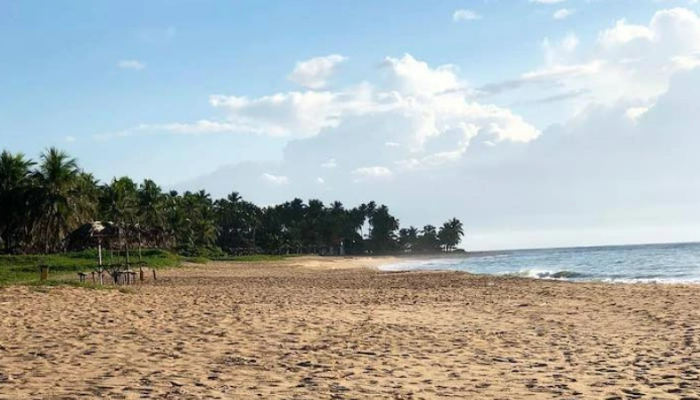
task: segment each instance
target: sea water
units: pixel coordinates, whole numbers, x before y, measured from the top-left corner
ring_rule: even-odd
[[[464,257],[455,257],[423,258],[382,266],[382,270],[393,271],[416,270],[450,270],[463,271],[478,274],[509,275],[545,279],[553,279],[577,281],[596,281],[630,283],[638,282],[679,283],[700,283],[700,243],[591,247],[531,250],[520,250],[477,253]]]

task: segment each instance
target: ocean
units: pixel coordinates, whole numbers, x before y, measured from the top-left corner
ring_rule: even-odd
[[[504,251],[480,253],[476,253],[467,257],[422,258],[383,266],[381,270],[394,271],[417,270],[449,270],[462,271],[477,274],[508,275],[544,279],[553,279],[575,281],[594,281],[628,283],[700,283],[700,243],[613,246]]]

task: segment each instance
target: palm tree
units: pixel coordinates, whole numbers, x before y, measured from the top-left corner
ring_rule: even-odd
[[[372,250],[376,253],[383,253],[392,252],[396,246],[396,237],[395,233],[399,228],[399,220],[390,214],[388,207],[384,204],[377,208],[372,201],[368,207],[372,212],[369,220],[371,227],[369,240]]]
[[[40,234],[43,239],[44,251],[48,253],[59,246],[63,238],[73,228],[77,227],[80,222],[79,210],[76,206],[78,195],[75,190],[80,172],[76,159],[69,157],[67,153],[52,147],[41,154],[39,167],[33,174],[41,194],[41,201],[37,206],[41,216],[39,223]]]
[[[378,253],[388,253],[396,251],[454,251],[464,234],[463,224],[456,217],[443,224],[439,230],[427,224],[420,233],[415,227],[399,230],[399,220],[390,214],[388,207],[371,201],[354,208],[346,208],[338,201],[325,205],[321,200],[310,199],[307,203],[297,198],[279,205],[262,208],[242,199],[236,191],[224,199],[213,201],[209,193],[202,191],[181,195],[174,191],[165,194],[155,182],[148,180],[137,186],[130,178],[115,179],[109,184],[101,186],[94,176],[79,169],[77,161],[58,149],[50,148],[41,154],[38,166],[22,154],[0,153],[0,247],[4,252],[35,251],[58,251],[69,232],[86,222],[97,219],[111,220],[120,228],[119,232],[128,234],[130,240],[120,240],[127,250],[137,236],[140,248],[143,243],[179,250],[184,253],[208,255],[223,249],[232,253],[265,251],[274,253],[293,252],[312,252],[324,249],[336,254],[339,247],[349,254],[364,253],[366,248]],[[365,238],[363,229],[366,222],[369,226],[369,233]]]
[[[400,229],[399,234],[399,243],[402,250],[407,251],[414,251],[418,241],[418,229],[412,226],[407,228]]]
[[[437,230],[435,226],[431,225],[425,225],[422,230],[420,236],[418,239],[418,246],[421,251],[428,252],[434,252],[439,251],[439,247],[440,243],[437,236]]]
[[[438,237],[440,241],[440,244],[444,247],[445,251],[453,251],[457,245],[461,242],[461,239],[464,235],[464,230],[462,222],[455,218],[454,218],[444,223],[439,232]]]
[[[98,180],[90,173],[81,172],[77,178],[76,186],[74,190],[75,194],[77,211],[80,217],[83,221],[94,220],[96,219],[98,212],[99,199],[102,193]]]
[[[196,209],[196,215],[191,215],[193,226],[193,232],[195,236],[195,246],[200,247],[208,247],[213,245],[218,232],[218,228],[216,224],[216,219],[213,207],[213,203],[211,199],[211,195],[203,190],[201,190],[193,195]]]
[[[137,195],[137,217],[140,226],[139,233],[139,243],[141,240],[141,231],[146,232],[154,239],[157,246],[162,245],[165,228],[165,198],[160,187],[154,181],[146,179],[139,187]]]
[[[103,194],[100,200],[101,213],[107,219],[113,222],[122,229],[135,225],[135,222],[138,210],[138,198],[137,185],[129,178],[124,177],[117,179],[113,179],[111,183],[103,187]]]
[[[35,164],[20,153],[14,155],[4,150],[0,156],[0,240],[3,244],[5,252],[9,253],[13,250],[16,238],[18,239],[23,228],[27,229],[30,210],[28,204],[28,193],[31,182],[31,167]]]

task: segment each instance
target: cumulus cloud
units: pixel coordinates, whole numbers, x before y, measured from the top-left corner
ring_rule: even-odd
[[[650,107],[629,107],[625,112],[625,116],[631,120],[631,121],[635,122],[644,115],[652,108]]]
[[[389,168],[382,166],[373,166],[369,167],[361,167],[353,170],[351,173],[356,178],[356,182],[373,179],[387,179],[393,177],[393,172]]]
[[[423,94],[431,94],[449,91],[459,88],[464,84],[458,79],[458,68],[451,64],[443,65],[436,68],[431,68],[426,62],[418,60],[409,54],[407,54],[400,58],[387,57],[384,62],[383,65],[388,72],[389,89],[396,90],[410,95]]]
[[[118,68],[126,70],[129,70],[140,71],[146,68],[146,64],[138,60],[120,60],[117,64]]]
[[[225,112],[226,116],[222,121],[204,120],[188,123],[144,124],[110,136],[136,135],[156,131],[179,134],[246,133],[293,139],[311,138],[322,134],[331,135],[342,126],[363,125],[370,121],[375,125],[367,128],[385,143],[390,142],[394,147],[401,148],[403,157],[421,159],[429,155],[430,144],[454,131],[469,130],[469,136],[461,135],[456,142],[446,144],[437,152],[466,146],[471,138],[481,135],[494,143],[531,141],[539,136],[540,131],[511,110],[491,104],[483,104],[470,99],[460,92],[451,90],[465,85],[458,75],[458,69],[452,65],[433,67],[407,54],[400,58],[389,57],[384,60],[377,84],[363,83],[335,91],[321,91],[287,92],[252,98],[243,96],[215,95],[209,100],[212,106]],[[328,161],[335,154],[328,154],[317,165]]]
[[[625,19],[620,19],[613,28],[607,29],[599,34],[599,42],[605,47],[613,47],[625,45],[637,39],[646,40],[652,40],[654,37],[654,31],[649,27],[641,25],[636,25],[628,24]]]
[[[327,81],[336,71],[341,63],[345,62],[347,58],[338,54],[334,54],[326,56],[313,58],[305,61],[299,62],[289,76],[289,80],[306,88],[313,89],[321,89],[327,86]]]
[[[693,11],[683,8],[674,8],[656,12],[647,24],[632,23],[623,19],[600,32],[594,45],[582,50],[578,39],[572,32],[559,40],[545,39],[542,45],[544,64],[537,69],[523,74],[518,78],[483,86],[480,91],[488,95],[495,95],[536,85],[541,90],[550,90],[548,97],[555,97],[563,93],[586,93],[586,96],[560,96],[561,99],[573,102],[578,113],[590,103],[612,105],[621,100],[630,100],[644,107],[667,90],[669,80],[676,72],[691,70],[700,66],[700,17]]]
[[[575,14],[575,9],[563,8],[558,10],[553,13],[553,18],[556,20],[562,20],[567,18]]]
[[[336,162],[335,159],[329,159],[329,160],[325,162],[320,165],[322,169],[323,168],[330,169],[338,167]]]
[[[280,175],[276,175],[269,173],[265,172],[260,175],[260,178],[264,181],[270,184],[279,186],[280,185],[286,185],[290,182],[289,181],[288,177]]]
[[[453,14],[453,21],[457,22],[468,21],[479,20],[483,18],[481,15],[473,11],[465,9],[458,9]]]

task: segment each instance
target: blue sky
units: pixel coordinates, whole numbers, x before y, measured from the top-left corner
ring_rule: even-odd
[[[589,199],[583,211],[567,207],[581,186],[546,202],[548,210],[564,210],[538,219],[527,217],[540,207],[509,207],[508,213],[465,206],[463,202],[430,205],[405,201],[399,194],[430,187],[460,187],[492,177],[478,193],[465,189],[453,195],[458,199],[484,194],[484,204],[500,203],[502,196],[531,196],[517,191],[524,179],[507,172],[516,161],[538,166],[542,159],[528,159],[564,130],[647,130],[641,120],[668,96],[673,80],[690,79],[699,63],[696,32],[700,5],[691,0],[580,0],[308,1],[71,1],[55,2],[0,0],[0,136],[2,147],[34,156],[51,144],[64,148],[79,159],[82,166],[106,181],[115,176],[150,177],[169,187],[210,190],[219,197],[234,189],[265,205],[294,195],[361,202],[359,192],[388,202],[404,222],[420,224],[422,215],[434,219],[457,215],[472,227],[476,248],[520,247],[605,242],[700,240],[700,223],[676,216],[697,198],[697,191],[677,193],[689,203],[668,210],[668,202],[637,205],[637,213],[658,210],[641,220],[573,219],[580,214],[599,217],[613,212],[603,199]],[[625,127],[605,125],[601,110],[628,118]],[[355,144],[363,162],[339,162]],[[568,176],[579,186],[595,180],[595,175]],[[642,177],[633,174],[616,177],[631,185]],[[532,186],[549,188],[541,176],[533,178]],[[385,146],[379,153],[362,147],[362,143]],[[671,110],[664,117],[677,120],[682,113]],[[604,186],[591,185],[584,192],[601,192]],[[579,147],[601,145],[581,139]],[[303,162],[317,158],[324,161],[305,166]],[[422,187],[411,189],[407,182],[421,182]],[[656,239],[660,230],[676,232]],[[214,105],[213,95],[225,95]],[[548,151],[563,152],[552,144]]]

